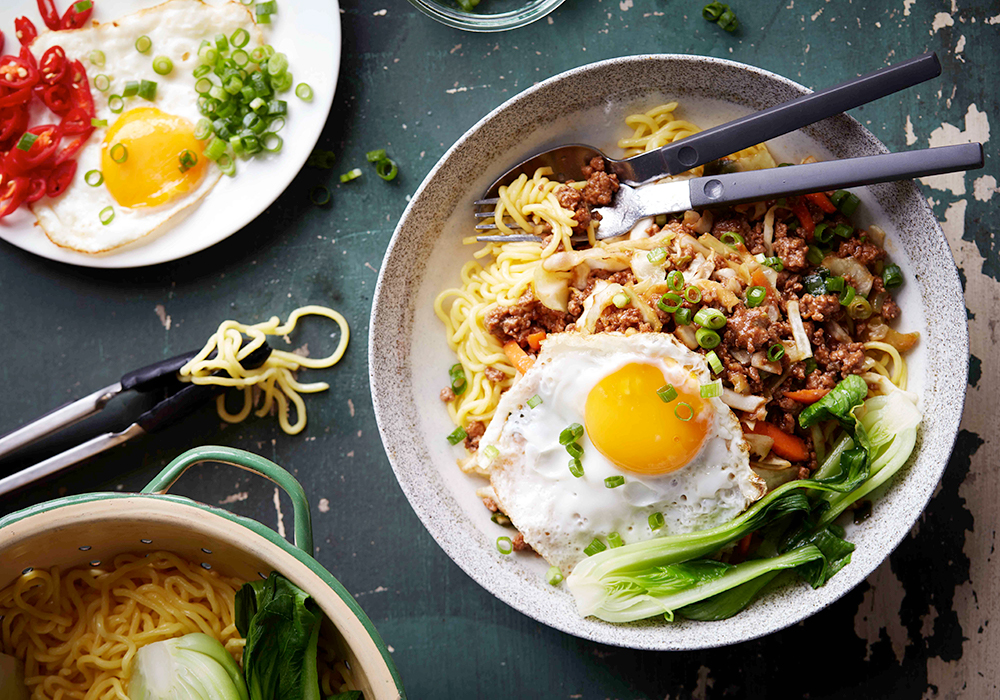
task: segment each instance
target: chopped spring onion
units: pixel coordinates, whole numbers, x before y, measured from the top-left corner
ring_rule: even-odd
[[[612,300],[613,304],[619,309],[624,308],[629,305],[631,301],[629,296],[626,293],[620,292],[615,294]]]
[[[196,165],[198,159],[196,154],[188,149],[185,149],[179,156],[179,169],[182,174]]]
[[[728,6],[727,5],[725,11],[720,16],[717,23],[721,28],[730,33],[734,32],[739,28],[739,23],[733,11]]]
[[[715,330],[722,328],[726,323],[726,318],[722,312],[717,309],[709,307],[704,307],[695,314],[694,321],[698,325],[708,329]]]
[[[840,292],[844,290],[845,284],[845,278],[843,277],[837,276],[828,278],[825,282],[826,289],[831,292]]]
[[[679,402],[674,409],[674,413],[675,417],[683,422],[689,422],[694,416],[694,409],[688,402]]]
[[[658,247],[649,252],[647,256],[648,261],[653,264],[661,264],[666,260],[667,254],[667,250],[662,247]]]
[[[228,39],[225,34],[221,33],[217,33],[214,38],[216,47],[220,54],[229,50],[229,44]]]
[[[653,512],[648,518],[648,523],[651,530],[657,530],[663,527],[665,523],[665,519],[661,512]]]
[[[366,153],[366,160],[370,163],[374,164],[386,158],[388,153],[383,149],[377,149]]]
[[[702,13],[704,19],[711,22],[716,22],[725,10],[726,5],[716,1],[704,6]]]
[[[200,95],[207,95],[215,85],[206,77],[202,77],[197,80],[194,87],[196,92]]]
[[[856,294],[856,291],[854,287],[850,285],[846,285],[844,289],[839,296],[839,301],[842,306],[849,306],[855,298]]]
[[[733,231],[728,231],[723,233],[720,237],[721,242],[731,247],[736,247],[745,243],[744,239],[742,235]]]
[[[142,80],[139,87],[138,96],[149,101],[155,100],[157,87],[157,83],[154,81]]]
[[[903,282],[903,277],[901,269],[897,264],[890,264],[885,266],[883,273],[883,284],[886,289],[892,289],[901,286]]]
[[[306,83],[301,83],[295,87],[295,95],[305,101],[311,101],[313,97],[313,91],[310,85]]]
[[[487,459],[491,461],[500,455],[499,451],[494,445],[488,445],[483,448],[483,454]]]
[[[746,295],[746,306],[749,308],[753,308],[761,305],[766,297],[766,291],[764,287],[760,286],[752,286],[748,288]]]
[[[852,216],[855,212],[860,204],[860,199],[852,193],[847,193],[847,197],[846,195],[837,207],[844,216]]]
[[[684,281],[683,274],[677,270],[672,270],[667,276],[668,287],[677,293],[683,289]]]
[[[313,151],[307,159],[306,166],[324,169],[331,169],[335,160],[335,155],[333,151],[317,149]]]
[[[512,553],[513,549],[513,544],[510,537],[502,536],[496,540],[496,547],[499,552],[504,555],[508,555]]]
[[[153,61],[152,66],[155,73],[162,76],[168,75],[173,69],[173,62],[168,56],[157,56]]]
[[[194,133],[194,137],[198,140],[206,140],[212,133],[212,122],[206,118],[202,117],[196,124]]]
[[[331,198],[331,193],[325,186],[315,186],[310,193],[310,199],[313,204],[318,206],[322,206],[330,202]]]
[[[854,229],[852,226],[845,224],[837,224],[834,229],[834,234],[839,237],[846,239],[851,237],[854,233]]]
[[[108,120],[92,118],[91,121],[91,126],[97,128],[106,127],[108,124]]]
[[[126,82],[124,88],[122,92],[122,97],[130,97],[134,96],[138,94],[140,85],[139,81],[132,80]]]
[[[621,537],[617,532],[610,532],[607,537],[610,548],[617,548],[623,546],[624,542]]]
[[[809,246],[807,252],[806,259],[812,266],[820,265],[824,257],[823,252],[815,246]]]
[[[692,304],[696,304],[700,302],[702,298],[702,294],[701,289],[693,285],[686,288],[684,292],[684,297],[686,301]]]
[[[581,459],[584,453],[583,449],[578,442],[573,442],[565,446],[567,452],[575,459]]]
[[[718,346],[721,341],[719,334],[714,330],[703,328],[699,328],[696,332],[696,340],[699,346],[705,349],[712,349]]]
[[[657,215],[654,219],[654,223],[661,228],[666,225],[667,221],[667,215],[663,214]]]
[[[113,113],[121,113],[124,106],[124,102],[121,96],[113,94],[108,99],[108,106],[109,110]]]
[[[276,14],[278,11],[277,2],[273,0],[271,0],[264,2],[258,2],[256,6],[257,14]]]
[[[572,475],[577,478],[582,477],[584,473],[581,460],[574,458],[569,461],[569,470]]]
[[[775,256],[767,257],[762,261],[762,265],[769,267],[773,269],[777,272],[781,272],[785,269],[783,263],[779,257]]]
[[[535,408],[542,404],[542,399],[536,394],[529,398],[526,403],[531,408]]]
[[[858,320],[865,320],[871,317],[873,313],[872,307],[868,300],[860,296],[856,296],[847,308],[848,315],[853,319]]]
[[[666,313],[673,313],[679,310],[683,303],[682,297],[675,293],[670,292],[663,295],[657,303],[658,308],[659,308]]]
[[[237,49],[231,53],[231,59],[236,66],[240,68],[243,68],[248,65],[250,61],[249,54],[245,51],[241,49]]]
[[[275,133],[267,132],[261,138],[261,144],[264,150],[269,152],[276,153],[281,151],[283,144],[283,139]]]
[[[109,155],[113,161],[120,164],[126,162],[128,158],[128,151],[126,146],[120,143],[116,143],[110,148]]]
[[[99,219],[102,225],[108,225],[115,217],[115,211],[112,206],[106,206],[99,214]]]
[[[841,189],[834,192],[834,194],[830,196],[830,200],[838,209],[840,205],[849,194],[846,190]]]
[[[341,174],[339,179],[341,183],[346,183],[361,177],[362,171],[358,168],[356,168],[351,170],[346,173]]]
[[[451,433],[447,437],[447,441],[452,445],[456,445],[466,439],[468,436],[466,432],[462,426],[459,426]]]
[[[563,581],[564,577],[559,568],[555,566],[551,566],[546,575],[546,580],[548,584],[555,586],[559,584]]]
[[[607,549],[607,546],[602,542],[596,538],[584,549],[584,553],[588,556],[592,556]]]
[[[711,351],[704,355],[713,373],[718,374],[722,372],[723,366],[720,359],[715,351]]]
[[[692,309],[688,308],[680,308],[674,314],[674,318],[675,324],[682,326],[691,324],[694,313]]]
[[[234,159],[227,153],[223,153],[216,162],[222,172],[230,177],[234,177],[236,172]]]
[[[244,28],[239,28],[233,32],[229,39],[230,44],[236,48],[242,48],[247,45],[250,39],[249,33]]]
[[[30,150],[33,144],[38,138],[38,136],[29,132],[25,132],[16,145],[17,149],[25,152]]]
[[[722,382],[720,378],[710,383],[701,385],[700,388],[700,396],[703,398],[715,398],[721,396],[722,392]]]
[[[668,384],[657,390],[657,394],[664,403],[669,403],[678,397],[678,393],[672,385]]]
[[[98,170],[90,170],[84,175],[84,180],[89,186],[96,187],[101,185],[104,180],[102,172]]]
[[[135,45],[136,50],[141,53],[145,53],[149,51],[152,45],[151,39],[147,35],[142,35],[136,40]]]
[[[99,50],[91,51],[88,57],[90,64],[98,67],[103,67],[106,59],[105,54]]]
[[[816,225],[813,233],[814,239],[820,243],[825,244],[830,243],[833,237],[833,231],[825,221]]]
[[[107,75],[103,74],[98,74],[94,79],[93,83],[95,88],[102,92],[108,90],[110,86],[110,80]]]
[[[802,281],[806,292],[814,296],[826,294],[828,290],[826,280],[819,274],[811,274],[804,277]]]
[[[785,356],[785,347],[780,343],[775,343],[767,350],[767,357],[770,362],[777,362]]]
[[[385,158],[376,163],[376,172],[380,178],[386,181],[390,181],[394,179],[398,173],[398,165],[391,159]]]
[[[455,363],[449,370],[450,385],[453,392],[456,396],[463,394],[467,387],[467,380],[462,363]]]
[[[559,438],[560,445],[567,445],[578,440],[584,434],[584,429],[582,425],[578,423],[573,423],[561,432]]]
[[[203,151],[203,155],[210,160],[218,161],[226,152],[226,141],[222,140],[214,135],[209,141]]]

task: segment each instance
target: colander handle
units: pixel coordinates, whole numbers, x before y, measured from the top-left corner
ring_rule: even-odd
[[[243,450],[220,446],[204,446],[189,450],[172,461],[143,489],[142,493],[166,494],[173,485],[190,467],[203,462],[215,462],[227,464],[264,476],[284,490],[291,500],[293,509],[294,544],[312,557],[313,547],[311,517],[307,498],[301,485],[288,471],[276,464],[260,456]]]

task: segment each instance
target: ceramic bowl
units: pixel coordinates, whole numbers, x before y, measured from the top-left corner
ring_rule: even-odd
[[[899,329],[920,331],[922,341],[908,357],[911,390],[920,394],[924,419],[912,461],[876,499],[870,518],[849,529],[848,538],[857,545],[852,562],[818,591],[799,582],[766,592],[738,616],[721,622],[657,621],[623,625],[580,617],[565,587],[552,587],[543,580],[547,565],[538,557],[500,555],[495,547],[496,538],[510,531],[492,523],[474,490],[485,482],[463,474],[455,464],[461,453],[444,439],[454,429],[438,396],[454,360],[431,304],[441,289],[459,284],[459,271],[474,249],[461,243],[472,224],[472,203],[496,177],[529,154],[562,143],[589,143],[615,155],[617,139],[626,134],[623,116],[672,98],[681,102],[678,114],[706,128],[805,94],[807,88],[767,71],[722,59],[676,55],[644,55],[598,62],[560,74],[515,96],[479,121],[447,152],[424,180],[399,222],[382,265],[371,318],[369,356],[374,407],[386,451],[404,493],[430,533],[455,562],[486,589],[511,606],[545,624],[589,640],[638,649],[675,650],[715,647],[760,637],[800,621],[841,597],[869,575],[903,539],[928,501],[947,464],[961,417],[967,376],[968,340],[962,289],[946,239],[927,204],[911,181],[855,189],[861,198],[859,225],[877,223],[888,232],[886,248],[904,271],[906,282],[896,297],[903,311]],[[886,148],[855,119],[843,114],[767,143],[780,163],[812,154],[823,160],[886,153]]]

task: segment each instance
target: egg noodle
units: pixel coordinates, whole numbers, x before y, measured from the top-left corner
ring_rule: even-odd
[[[557,196],[561,184],[550,179],[551,169],[541,168],[530,179],[523,173],[510,185],[501,187],[493,218],[484,220],[506,234],[514,232],[504,220],[505,216],[529,233],[540,235],[553,234],[543,243],[526,242],[488,243],[473,254],[473,259],[462,267],[460,286],[443,290],[435,299],[433,310],[444,325],[448,344],[461,364],[467,379],[466,390],[447,403],[448,414],[456,425],[463,426],[472,421],[489,422],[504,391],[513,384],[516,373],[500,342],[485,326],[487,314],[497,308],[515,304],[526,294],[532,294],[535,275],[545,260],[560,251],[572,251],[573,212],[561,206]],[[633,130],[632,135],[617,142],[626,157],[652,150],[699,132],[699,126],[675,117],[678,102],[669,102],[626,117],[625,124]],[[874,341],[863,344],[866,352],[865,370],[872,376],[882,376],[905,390],[907,378],[906,363],[897,349],[888,343]],[[734,154],[729,159],[740,159],[750,168],[773,167],[775,163],[762,143]],[[588,230],[589,247],[607,251],[613,249],[647,249],[638,241],[595,241],[596,222],[592,222]],[[773,211],[756,205],[739,205],[754,210],[753,220],[768,215],[773,228]],[[712,219],[689,211],[685,216],[685,223],[707,219],[709,229]],[[485,374],[487,367],[503,372],[503,380],[491,381]],[[703,174],[703,165],[689,173],[696,176]],[[467,245],[477,242],[474,235],[463,239]],[[568,185],[581,190],[585,183],[573,182]]]
[[[203,568],[169,552],[159,551],[146,555],[118,554],[109,565],[96,564],[62,571],[58,568],[30,570],[0,592],[0,646],[5,654],[24,660],[26,684],[34,700],[128,700],[127,689],[130,666],[140,646],[198,632],[217,638],[239,664],[244,644],[235,625],[235,595],[244,582]],[[320,635],[321,687],[326,695],[347,690],[354,685],[347,667],[337,659],[331,642]]]
[[[338,311],[322,306],[310,305],[293,310],[283,326],[276,315],[266,322],[250,325],[231,320],[224,321],[198,354],[179,370],[180,380],[200,384],[209,384],[242,389],[244,399],[242,408],[237,413],[230,413],[227,409],[224,395],[217,397],[217,410],[221,419],[230,423],[239,423],[246,419],[254,407],[254,388],[262,393],[264,399],[254,414],[259,417],[267,415],[276,404],[279,423],[284,432],[291,435],[301,432],[306,424],[306,408],[300,393],[316,393],[330,388],[326,382],[303,384],[297,381],[294,373],[301,368],[325,368],[335,365],[343,356],[349,340],[349,327],[347,321]],[[239,362],[263,345],[268,336],[285,336],[294,330],[299,319],[310,315],[326,317],[336,322],[340,329],[340,337],[335,352],[324,358],[310,358],[291,352],[273,349],[266,361],[259,368],[247,370]],[[289,403],[294,404],[296,415],[294,423],[289,420]],[[250,337],[250,341],[243,346],[243,335]],[[214,373],[221,370],[230,376],[219,376]],[[214,351],[218,351],[215,357],[208,357]]]

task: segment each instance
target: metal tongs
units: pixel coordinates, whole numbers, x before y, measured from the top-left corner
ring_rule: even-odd
[[[112,399],[128,390],[148,394],[163,392],[164,398],[140,415],[131,425],[120,431],[101,434],[50,458],[0,479],[0,495],[11,492],[133,438],[161,430],[181,419],[220,393],[225,388],[217,385],[188,384],[178,381],[177,371],[198,354],[192,351],[127,373],[117,382],[52,411],[12,432],[0,437],[0,461],[15,452],[103,410]],[[247,370],[261,367],[273,350],[265,343],[242,360],[240,364]]]

